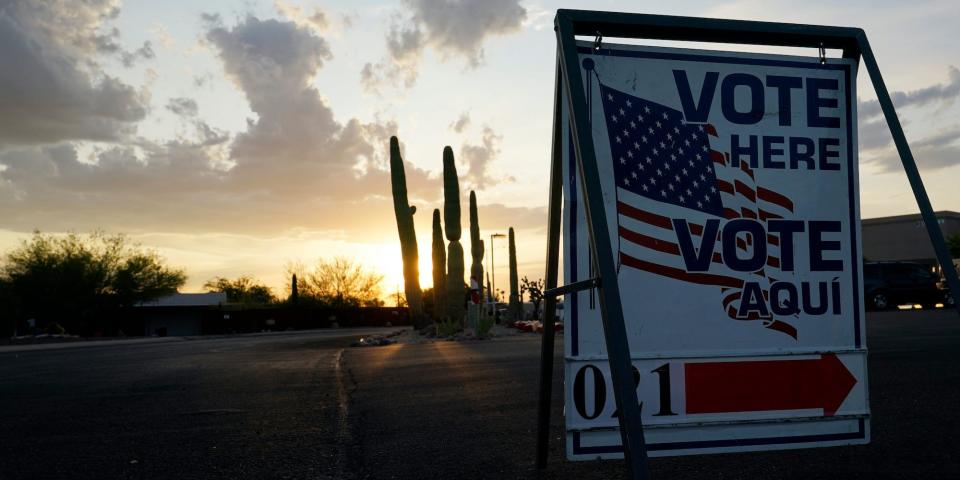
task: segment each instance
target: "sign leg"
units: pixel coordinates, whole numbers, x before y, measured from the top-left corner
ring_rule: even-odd
[[[871,48],[865,35],[861,34],[859,41],[860,49],[880,104],[916,200],[939,263],[944,272],[950,291],[955,299],[960,295],[960,280],[953,265],[951,256],[944,240],[943,236],[921,178],[914,158],[910,149]],[[955,302],[955,307],[960,314],[960,303]]]
[[[606,217],[602,188],[591,129],[588,123],[587,102],[575,43],[573,23],[565,10],[559,10],[556,19],[557,34],[563,83],[570,111],[574,148],[585,200],[584,208],[595,267],[600,283],[599,292],[600,308],[616,406],[621,414],[619,418],[620,434],[629,478],[638,479],[648,479],[647,454],[643,434],[641,412],[633,379],[630,352],[618,282],[617,271]]]
[[[548,216],[548,239],[544,290],[556,288],[558,281],[559,248],[562,202],[562,137],[561,110],[562,94],[561,73],[558,62],[555,92],[553,143],[552,148]],[[539,393],[536,464],[539,469],[545,468],[548,458],[554,355],[556,296],[546,296],[544,303]]]

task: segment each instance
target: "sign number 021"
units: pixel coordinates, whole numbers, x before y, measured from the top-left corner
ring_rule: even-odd
[[[595,365],[588,364],[580,368],[577,372],[574,379],[573,395],[574,405],[578,414],[586,420],[595,420],[601,415],[606,404],[607,396],[606,378],[603,371]],[[677,415],[672,409],[670,363],[665,363],[649,371],[658,376],[659,390],[659,410],[653,416],[666,416]],[[587,378],[589,372],[592,377],[593,406],[592,411],[588,411],[587,398]],[[635,389],[639,387],[641,376],[640,370],[636,366],[632,366],[633,379]],[[610,418],[619,418],[619,409],[615,409]],[[642,412],[643,401],[640,406]]]

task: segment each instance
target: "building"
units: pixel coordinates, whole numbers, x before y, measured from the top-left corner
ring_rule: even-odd
[[[861,220],[863,258],[867,261],[911,261],[937,265],[936,257],[924,223],[920,214],[903,215],[868,219]],[[960,234],[960,213],[949,211],[940,211],[935,214],[944,238]]]
[[[139,303],[136,308],[144,326],[144,336],[186,336],[203,334],[203,324],[222,315],[221,308],[227,301],[226,293],[177,293],[159,298],[152,301]]]

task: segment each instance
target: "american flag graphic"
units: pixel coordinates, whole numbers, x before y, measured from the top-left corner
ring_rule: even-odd
[[[766,298],[770,283],[793,274],[779,271],[779,238],[769,233],[766,239],[753,239],[748,233],[737,238],[737,249],[747,252],[755,241],[767,241],[767,260],[764,269],[748,273],[733,271],[723,264],[719,235],[708,272],[687,272],[671,219],[686,219],[694,246],[700,246],[706,220],[748,218],[763,221],[792,215],[794,204],[788,197],[757,185],[754,172],[745,162],[734,168],[724,153],[710,144],[721,145],[716,129],[710,124],[686,123],[681,111],[610,88],[600,82],[600,90],[617,186],[617,200],[620,265],[687,282],[719,287],[721,307],[731,319],[761,321],[765,327],[787,334],[796,339],[796,329],[785,321],[753,312],[745,317],[738,317],[739,303],[745,281],[759,282]]]

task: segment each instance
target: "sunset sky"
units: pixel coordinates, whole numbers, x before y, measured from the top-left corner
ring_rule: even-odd
[[[959,9],[955,1],[788,2],[784,1],[684,2],[560,2],[492,0],[329,1],[34,1],[0,0],[0,251],[8,251],[36,229],[46,232],[123,231],[188,272],[186,291],[196,291],[213,276],[255,275],[282,295],[285,291],[284,264],[346,255],[384,273],[386,294],[402,286],[400,251],[393,214],[386,154],[389,136],[398,135],[403,146],[420,247],[422,286],[430,286],[430,214],[442,205],[441,152],[449,144],[457,155],[464,209],[470,189],[478,193],[482,237],[516,228],[521,276],[543,277],[547,184],[555,60],[554,12],[561,7],[864,27],[897,106],[935,209],[960,211],[960,104]],[[862,214],[863,218],[917,212],[864,71],[859,77]],[[496,240],[497,286],[507,286],[506,241]],[[736,47],[742,49],[816,56],[813,50]]]

